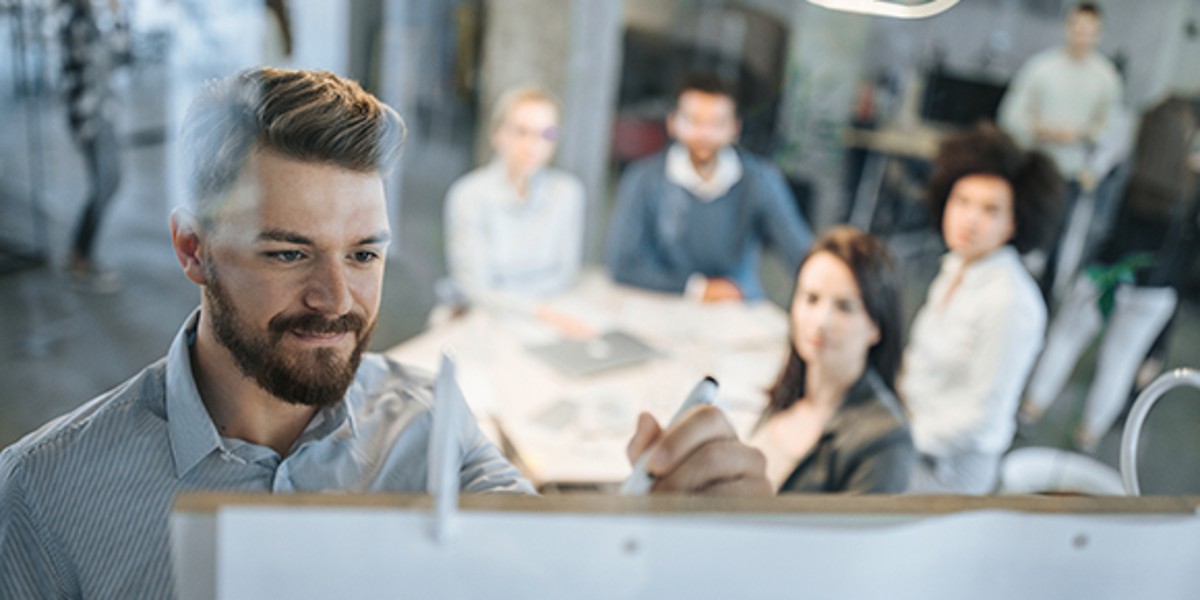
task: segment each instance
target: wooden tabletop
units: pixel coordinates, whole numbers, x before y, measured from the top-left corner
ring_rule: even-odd
[[[847,146],[879,152],[894,156],[931,160],[935,158],[940,143],[952,130],[925,124],[917,124],[909,126],[889,126],[879,129],[869,129],[849,128],[842,130],[843,141]]]

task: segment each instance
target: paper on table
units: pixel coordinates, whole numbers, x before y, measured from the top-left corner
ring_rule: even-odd
[[[681,398],[703,374],[679,365],[664,365],[640,377],[625,378],[584,388],[570,394],[561,395],[528,411],[503,420],[504,431],[520,450],[521,458],[539,478],[537,483],[558,482],[615,482],[625,479],[631,467],[624,450],[636,425],[637,414],[644,409],[664,423],[671,417]]]

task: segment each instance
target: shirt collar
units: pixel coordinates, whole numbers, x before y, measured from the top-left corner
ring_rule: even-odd
[[[1006,244],[998,249],[966,266],[963,279],[980,277],[998,267],[1007,263],[1020,263],[1020,257],[1015,248],[1010,244]],[[963,264],[963,258],[952,252],[948,252],[943,259],[943,269],[948,272],[953,272],[961,268]]]
[[[899,421],[904,421],[905,417],[897,399],[884,382],[882,378],[874,369],[868,368],[856,383],[847,391],[845,399],[825,426],[822,437],[835,436],[837,432],[851,426],[852,422],[856,420],[858,411],[868,406],[873,402],[878,402],[890,411]]]
[[[177,477],[182,477],[213,451],[223,447],[223,443],[200,396],[191,366],[190,353],[195,337],[200,311],[198,307],[187,319],[172,342],[167,356],[165,401],[170,445]],[[299,438],[298,443],[324,438],[346,424],[352,437],[359,435],[351,406],[360,406],[363,394],[360,383],[356,380],[341,402],[319,411]]]
[[[352,407],[362,405],[363,392],[360,384],[356,379],[341,401],[317,412],[297,441],[297,445],[307,442],[325,438],[346,425],[351,435],[356,437],[358,433],[356,421]]]
[[[493,180],[493,184],[498,192],[498,198],[507,208],[518,209],[523,209],[534,205],[536,201],[540,198],[539,189],[545,177],[546,169],[539,169],[530,176],[526,197],[522,199],[518,194],[517,190],[510,180],[502,160],[496,156],[487,167]]]
[[[177,477],[181,477],[214,450],[221,447],[221,440],[200,397],[190,364],[190,350],[201,310],[195,309],[175,337],[168,352],[166,371],[166,411],[171,448]]]
[[[1088,52],[1085,56],[1077,58],[1073,57],[1065,44],[1059,47],[1060,53],[1060,57],[1065,61],[1071,64],[1078,65],[1083,65],[1092,62],[1099,54],[1095,48]]]
[[[675,143],[669,148],[666,159],[666,173],[668,180],[687,190],[704,202],[710,202],[726,194],[741,178],[743,174],[742,162],[735,149],[728,146],[720,150],[716,156],[717,166],[712,178],[706,181],[697,172],[685,147],[679,143]]]

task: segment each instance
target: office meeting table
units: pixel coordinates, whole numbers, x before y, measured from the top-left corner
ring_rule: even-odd
[[[587,271],[570,291],[545,301],[553,308],[581,320],[597,332],[620,331],[634,336],[655,349],[658,354],[640,363],[581,376],[562,373],[530,353],[528,349],[564,339],[553,330],[525,312],[476,310],[437,326],[387,351],[388,356],[402,363],[434,371],[443,350],[450,350],[456,360],[459,384],[482,429],[539,488],[603,488],[620,482],[631,471],[624,449],[634,431],[638,413],[646,410],[665,425],[697,381],[709,374],[721,383],[717,403],[743,438],[751,431],[766,401],[766,391],[785,361],[789,348],[787,313],[770,301],[703,303],[676,295],[662,294],[615,284],[603,272]]]

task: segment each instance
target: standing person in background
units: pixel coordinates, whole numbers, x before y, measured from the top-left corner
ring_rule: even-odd
[[[1159,375],[1165,362],[1171,321],[1194,257],[1194,236],[1197,212],[1195,181],[1187,165],[1199,127],[1188,100],[1170,96],[1145,112],[1139,126],[1131,177],[1120,206],[1114,232],[1101,251],[1098,264],[1094,264],[1076,279],[1051,322],[1046,346],[1030,379],[1021,415],[1024,422],[1033,425],[1060,396],[1077,363],[1096,336],[1100,337],[1096,366],[1086,396],[1081,422],[1075,433],[1074,444],[1083,451],[1093,452],[1135,394]]]
[[[906,490],[916,456],[904,411],[893,391],[901,356],[903,330],[898,283],[890,254],[880,239],[847,226],[838,226],[817,238],[799,273],[791,306],[791,356],[770,392],[769,404],[750,442],[766,455],[768,479],[779,492],[826,492],[899,493]]]
[[[557,101],[545,90],[529,87],[511,90],[500,97],[491,119],[491,142],[497,156],[491,163],[458,179],[448,190],[445,207],[448,270],[460,302],[532,312],[555,323],[566,318],[539,304],[536,299],[567,290],[576,278],[581,267],[585,203],[582,183],[572,174],[548,167],[557,146],[561,110]]]
[[[912,325],[910,342],[905,352],[899,391],[909,410],[914,441],[924,461],[914,474],[913,491],[947,491],[972,494],[989,493],[997,483],[999,460],[1012,441],[1020,394],[1043,342],[1048,311],[1035,282],[1017,254],[1037,246],[1056,225],[1056,208],[1063,187],[1051,160],[1041,153],[1022,151],[1009,136],[993,126],[984,125],[946,140],[938,151],[930,186],[933,213],[949,250]]]
[[[118,58],[112,35],[120,33],[116,28],[107,33],[101,30],[91,0],[64,0],[60,6],[63,19],[60,36],[63,47],[63,78],[70,130],[85,162],[88,187],[86,204],[75,226],[67,266],[77,286],[86,291],[112,294],[119,289],[119,281],[115,273],[99,268],[93,258],[96,237],[105,211],[116,194],[120,181],[119,147],[114,124],[114,111],[111,78]]]
[[[622,176],[606,245],[606,261],[614,279],[621,283],[665,292],[684,293],[708,300],[760,299],[765,294],[759,278],[759,259],[763,245],[778,253],[790,271],[795,272],[813,237],[779,171],[768,162],[734,146],[740,130],[735,94],[729,85],[713,75],[697,74],[686,77],[679,88],[674,109],[667,117],[667,131],[675,141],[666,150],[631,165]]]
[[[1053,158],[1063,179],[1068,183],[1065,215],[1069,215],[1076,199],[1083,193],[1091,193],[1105,173],[1093,173],[1088,160],[1099,139],[1106,129],[1122,98],[1121,80],[1113,64],[1096,50],[1103,28],[1103,16],[1097,2],[1080,2],[1071,9],[1065,22],[1065,45],[1039,53],[1019,70],[999,109],[999,124],[1023,146],[1044,151]],[[1060,234],[1053,240],[1042,278],[1042,288],[1047,291],[1054,280]]]

